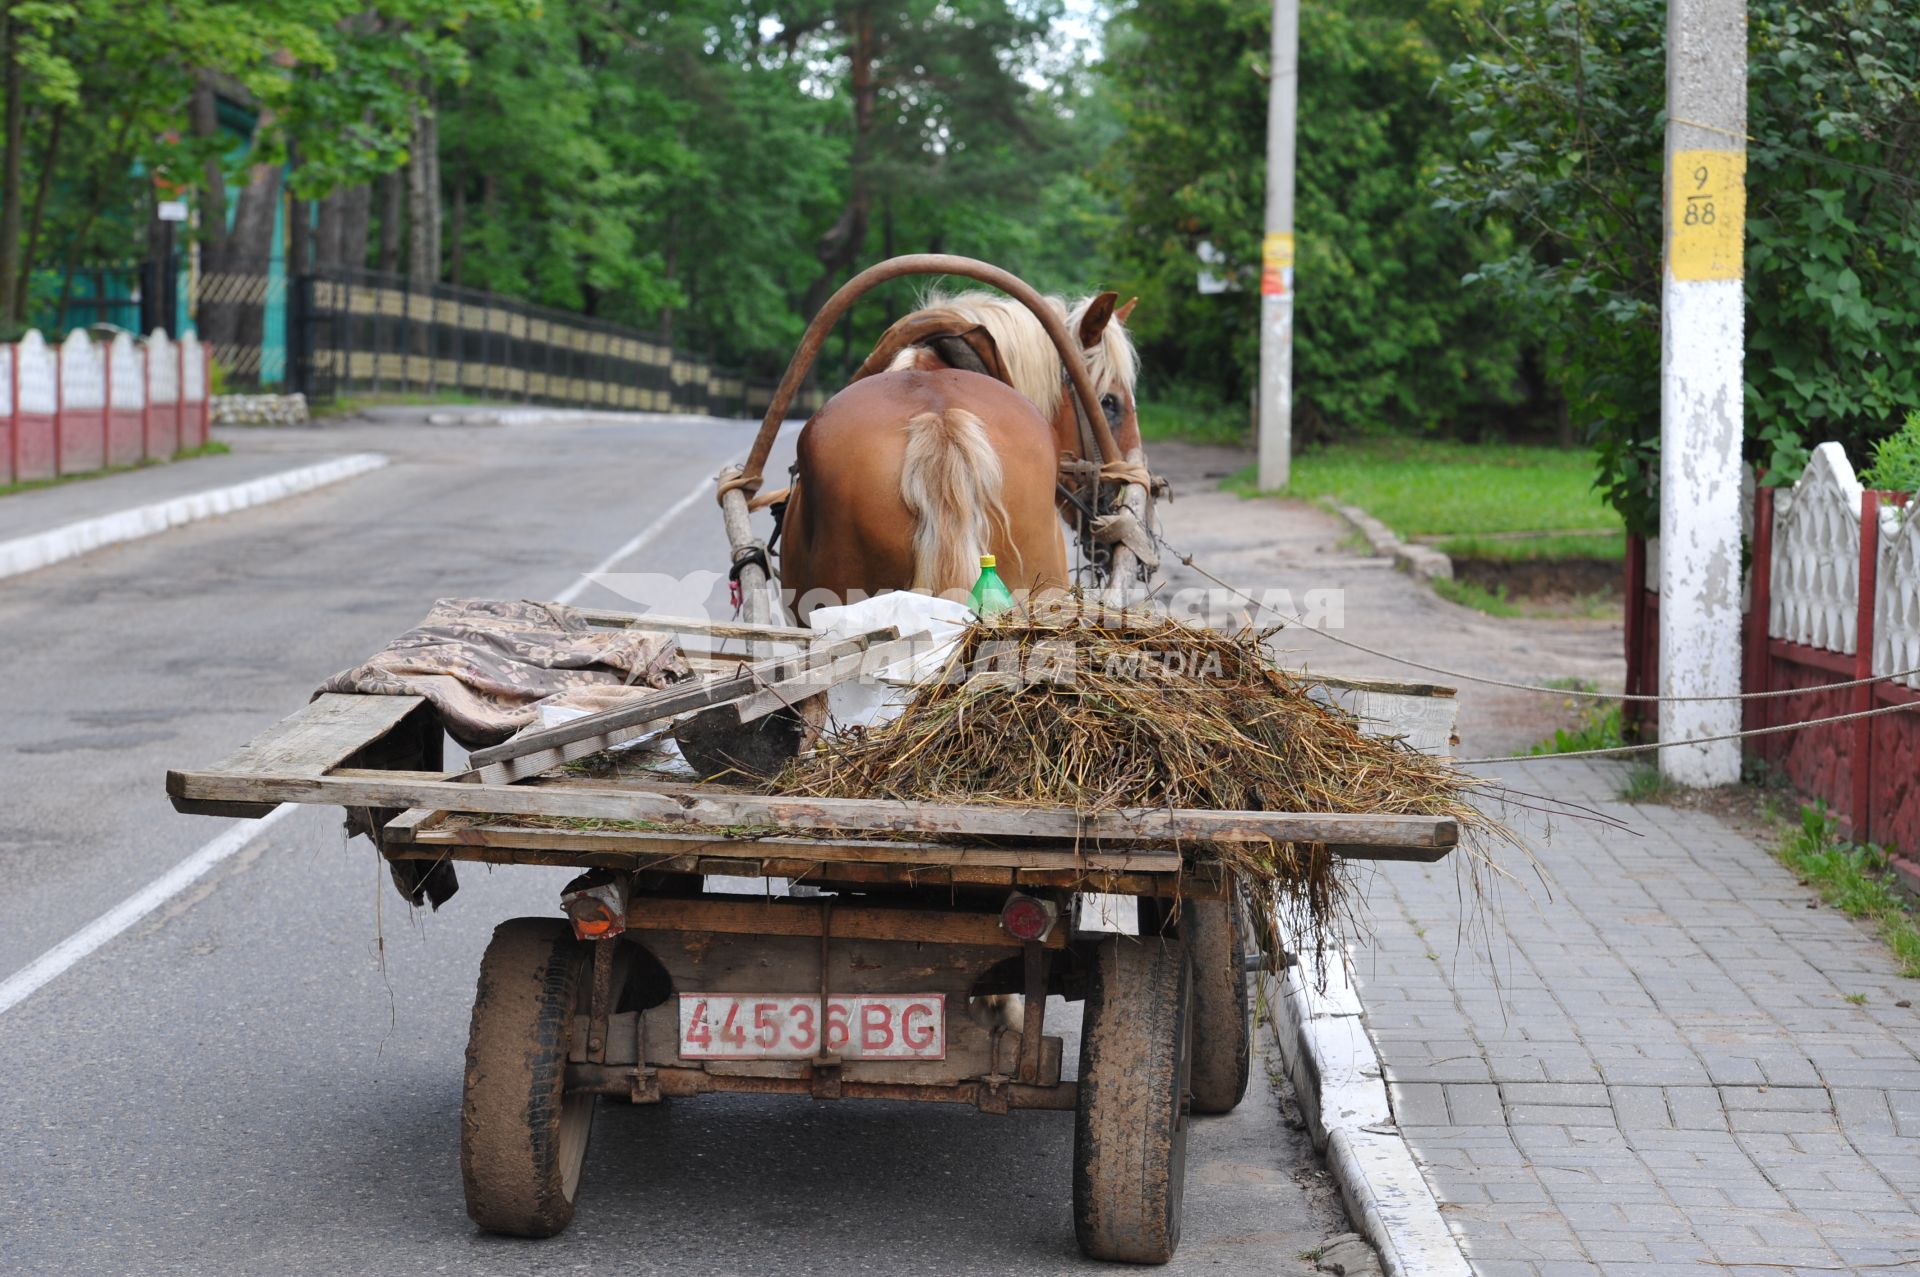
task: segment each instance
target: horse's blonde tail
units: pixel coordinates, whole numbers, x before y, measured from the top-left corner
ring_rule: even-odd
[[[1001,463],[988,438],[983,421],[961,408],[918,414],[906,423],[908,440],[900,482],[901,497],[915,519],[913,589],[939,593],[968,592],[979,575],[979,557],[990,551],[994,529],[1007,527]]]

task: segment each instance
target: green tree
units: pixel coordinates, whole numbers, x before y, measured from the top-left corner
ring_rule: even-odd
[[[1445,9],[1426,0],[1309,0],[1301,16],[1297,197],[1296,422],[1305,438],[1383,427],[1479,432],[1526,400],[1521,338],[1492,299],[1463,294],[1457,282],[1487,251],[1482,236],[1435,212],[1425,185],[1455,139],[1445,111],[1427,92],[1454,38]],[[1144,298],[1134,326],[1151,351],[1150,363],[1235,403],[1247,403],[1258,369],[1258,274],[1263,226],[1269,6],[1254,0],[1167,0],[1126,9],[1110,35],[1108,65],[1125,134],[1105,175],[1121,200],[1120,226],[1111,243],[1125,284]],[[1238,291],[1203,297],[1195,288],[1203,242],[1223,258],[1209,271],[1238,283]]]
[[[1468,127],[1464,144],[1438,180],[1444,206],[1510,234],[1512,251],[1489,258],[1472,278],[1523,307],[1550,345],[1550,360],[1576,419],[1596,445],[1601,486],[1635,531],[1652,533],[1658,524],[1659,368],[1665,0],[1522,0],[1470,23],[1473,50],[1444,74],[1439,87]],[[1810,7],[1785,0],[1754,0],[1750,7],[1746,414],[1749,457],[1768,466],[1771,482],[1791,482],[1814,442],[1838,438],[1860,453],[1920,402],[1920,233],[1914,213],[1920,166],[1920,13],[1885,0],[1835,0]]]

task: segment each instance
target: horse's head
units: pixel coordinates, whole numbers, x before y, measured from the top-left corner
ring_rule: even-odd
[[[1121,453],[1119,460],[1143,460],[1143,450],[1134,392],[1138,361],[1124,324],[1139,299],[1135,298],[1117,309],[1118,293],[1103,292],[1078,301],[1068,312],[1068,328],[1079,343],[1083,359],[1107,425]],[[1063,385],[1054,423],[1056,437],[1062,442],[1062,450],[1085,459],[1101,460],[1096,449],[1083,448],[1075,412],[1075,396],[1069,383]]]

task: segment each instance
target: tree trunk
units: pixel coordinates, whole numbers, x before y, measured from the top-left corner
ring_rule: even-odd
[[[383,273],[394,274],[399,272],[401,261],[402,227],[404,215],[404,180],[401,171],[385,174],[380,180],[380,232],[377,269]]]
[[[238,196],[232,227],[226,236],[219,267],[201,272],[204,290],[195,322],[201,335],[221,361],[241,380],[250,381],[258,377],[260,350],[264,337],[264,281],[268,272],[273,230],[281,194],[281,167],[277,164],[255,164],[250,169],[248,183]]]
[[[802,310],[809,319],[824,305],[841,273],[853,264],[865,239],[871,211],[867,172],[877,93],[873,72],[876,48],[871,11],[861,6],[849,17],[852,25],[851,79],[854,119],[848,205],[832,227],[821,238],[815,250],[823,269],[807,290]]]
[[[457,287],[464,285],[465,245],[467,214],[467,195],[465,182],[458,175],[452,185],[452,203],[448,276],[450,283]]]
[[[0,147],[0,267],[0,329],[11,330],[25,323],[24,309],[21,303],[23,276],[20,254],[23,190],[23,147],[25,127],[25,71],[17,56],[18,27],[10,13],[5,20],[4,38],[0,40],[0,58],[4,58],[4,72],[0,77],[4,85],[4,145]]]
[[[210,270],[224,269],[227,235],[227,193],[223,165],[216,155],[205,162],[206,187],[201,209],[200,234],[203,247],[203,266]],[[219,133],[217,109],[212,85],[203,75],[196,84],[190,104],[190,124],[196,137],[213,140]]]
[[[339,265],[347,270],[362,271],[366,269],[370,234],[371,206],[373,192],[370,184],[360,184],[340,193]]]
[[[428,293],[440,279],[440,194],[438,180],[437,129],[430,95],[426,105],[414,107],[412,146],[407,170],[409,237],[407,277],[415,292]],[[408,322],[408,354],[430,357],[433,353],[431,324]],[[426,387],[428,394],[436,392],[435,363],[429,357]]]
[[[344,190],[336,190],[317,201],[316,224],[314,235],[313,265],[316,270],[329,270],[338,268],[341,263],[341,235],[343,227],[343,206],[346,194]]]
[[[313,266],[313,226],[312,202],[294,197],[289,184],[288,197],[285,202],[287,216],[285,272],[289,280],[309,273]],[[290,146],[287,170],[289,178],[297,169],[299,161],[298,151]]]
[[[430,101],[426,108],[415,107],[412,151],[407,170],[409,205],[408,211],[410,236],[407,275],[414,285],[429,285],[438,281],[440,274],[440,221],[437,144],[437,131]]]
[[[31,213],[28,218],[25,247],[18,269],[16,312],[23,320],[27,313],[31,276],[36,266],[41,232],[47,198],[52,182],[66,110],[64,103],[55,107],[39,174]]]

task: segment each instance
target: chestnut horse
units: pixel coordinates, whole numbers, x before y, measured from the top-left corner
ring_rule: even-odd
[[[1082,459],[1086,450],[1058,352],[1039,320],[1021,302],[984,291],[934,296],[890,329],[851,385],[828,401],[803,429],[783,526],[780,575],[802,624],[815,606],[888,590],[911,589],[964,598],[979,574],[979,556],[994,553],[1004,582],[1016,592],[1066,587],[1070,577],[1061,517],[1071,510],[1059,495],[1061,461]],[[1124,455],[1139,462],[1142,453],[1132,390],[1138,364],[1123,321],[1110,291],[1068,304],[1045,298],[1078,341],[1107,425]],[[914,335],[971,330],[991,375],[952,367],[933,342],[916,343]]]

